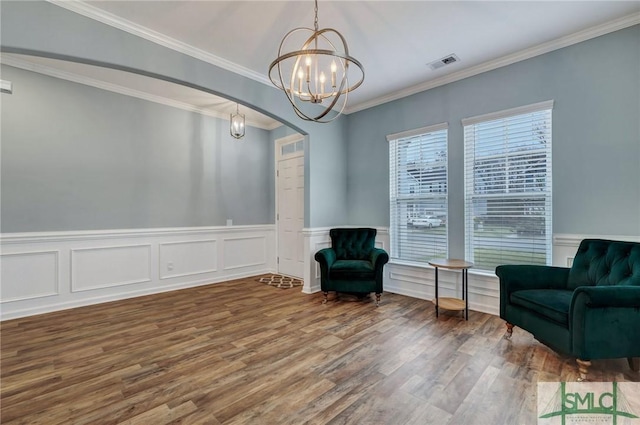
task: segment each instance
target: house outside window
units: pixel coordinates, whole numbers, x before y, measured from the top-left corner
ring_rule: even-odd
[[[448,252],[447,237],[447,139],[448,127],[446,123],[387,136],[390,152],[390,232],[391,243],[390,256],[392,260],[426,264],[430,260],[437,257],[446,257]]]
[[[553,101],[549,101],[463,120],[465,151],[465,238],[466,260],[474,262],[476,270],[494,272],[496,266],[503,264],[527,264],[550,265],[552,260],[552,130],[551,126]]]

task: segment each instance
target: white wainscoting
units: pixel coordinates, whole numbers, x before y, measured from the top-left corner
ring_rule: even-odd
[[[213,283],[276,271],[275,225],[192,228],[2,234],[0,240],[2,251],[0,255],[0,320],[4,320],[81,306]],[[434,298],[434,268],[409,264],[390,263],[385,266],[384,291],[427,300]],[[310,294],[320,291],[320,271],[314,256],[318,250],[330,246],[329,227],[304,229],[305,263],[303,292]],[[499,313],[499,281],[494,275],[477,273],[469,271],[469,303],[472,310],[495,314]],[[553,240],[553,265],[570,266],[580,241],[585,238],[615,239],[640,242],[640,237],[628,236],[555,234]],[[461,289],[461,273],[440,269],[440,288],[443,296],[459,296]],[[379,227],[375,245],[389,251],[390,243],[388,228]]]
[[[387,271],[384,285],[385,291],[391,292],[432,301],[435,295],[435,276],[433,267],[393,263],[386,266]],[[485,273],[475,272],[470,268],[469,275],[469,308],[472,310],[499,315],[499,279],[492,273]],[[553,266],[570,267],[576,252],[581,241],[586,238],[593,238],[633,241],[640,242],[640,238],[628,236],[608,236],[596,235],[556,234],[553,238]],[[461,273],[440,268],[439,273],[439,288],[441,296],[453,296],[460,297],[461,287]]]
[[[224,253],[224,270],[240,269],[257,266],[266,262],[267,242],[266,237],[262,236],[246,236],[244,237],[232,237],[224,239],[225,248]]]
[[[399,263],[389,263],[386,267],[387,271],[384,286],[385,292],[390,292],[426,300],[433,300],[435,296],[435,272],[434,267]],[[470,269],[468,286],[469,309],[496,315],[499,314],[499,281],[495,275],[475,272]],[[439,268],[439,297],[461,297],[462,293],[461,272]]]
[[[217,272],[218,240],[213,239],[211,240],[168,242],[159,244],[159,269],[160,279],[168,279]]]
[[[434,269],[429,266],[418,266],[409,264],[389,263],[385,266],[384,275],[384,291],[426,300],[433,299],[435,290],[434,277]],[[308,261],[305,267],[303,293],[314,293],[320,291],[320,269],[314,258],[315,253],[319,250],[330,246],[329,228],[315,228],[311,229],[304,229],[305,243],[305,257]],[[470,309],[495,314],[499,313],[499,287],[497,278],[492,275],[473,274],[469,272],[469,301]],[[442,296],[461,296],[461,274],[440,268],[439,279],[439,289]],[[377,227],[376,246],[390,252],[390,240],[388,228],[382,227]],[[343,226],[347,227],[359,227],[357,226]]]
[[[563,267],[571,267],[575,255],[580,243],[584,239],[598,239],[615,240],[635,242],[640,242],[640,237],[636,236],[614,235],[587,235],[565,234],[554,234],[553,241],[553,265]]]
[[[89,291],[97,289],[108,288],[116,286],[133,285],[151,281],[151,243],[141,245],[132,245],[101,247],[71,248],[71,292]]]
[[[2,284],[0,294],[3,301],[21,301],[58,295],[59,291],[59,250],[43,251],[31,251],[3,252],[0,258],[0,277]]]
[[[275,226],[271,225],[152,229],[1,234],[0,279],[1,320],[21,317],[81,306],[213,283],[238,278],[273,272],[276,268]]]
[[[435,275],[433,267],[393,262],[385,265],[384,282],[384,291],[426,300],[432,300],[435,295]],[[499,315],[499,279],[492,273],[482,273],[469,269],[469,309],[496,315]],[[317,251],[330,246],[329,228],[304,229],[305,243],[305,271],[303,292],[312,293],[320,291],[320,271],[314,256]],[[633,241],[640,242],[640,237],[634,236],[628,236],[557,234],[553,236],[553,266],[570,267],[581,240],[588,238],[594,238]],[[460,297],[462,288],[461,281],[461,273],[440,268],[439,273],[439,288],[441,296]],[[378,234],[376,245],[389,251],[390,241],[388,228],[377,228]]]

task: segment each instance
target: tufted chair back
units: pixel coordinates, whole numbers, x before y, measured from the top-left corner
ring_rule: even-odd
[[[372,228],[335,228],[330,230],[330,235],[332,243],[332,247],[336,253],[336,259],[341,260],[368,260],[372,249],[374,248],[377,230]]]
[[[593,239],[586,239],[581,242],[569,273],[568,284],[568,289],[574,289],[580,286],[596,286],[627,285],[640,286],[640,243]]]

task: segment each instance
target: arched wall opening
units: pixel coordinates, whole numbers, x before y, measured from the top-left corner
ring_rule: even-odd
[[[305,227],[341,225],[347,216],[346,187],[346,158],[345,127],[346,118],[342,117],[330,124],[318,124],[300,121],[294,114],[284,96],[276,89],[194,58],[139,38],[133,35],[45,2],[4,2],[2,6],[2,52],[33,55],[111,68],[160,79],[224,97],[257,110],[283,123],[305,136],[305,209],[308,213],[305,218]]]

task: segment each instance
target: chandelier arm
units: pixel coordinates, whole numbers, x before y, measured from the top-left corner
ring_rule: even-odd
[[[294,109],[299,117],[307,121],[310,121],[322,123],[327,123],[332,121],[339,117],[345,109],[346,105],[347,96],[345,94],[345,98],[339,111],[334,111],[333,108],[338,101],[339,97],[334,97],[334,98],[330,105],[325,108],[322,112],[314,117],[310,117],[306,114],[296,105],[294,101],[287,97],[294,108]],[[327,120],[321,120],[326,116],[332,111],[337,113],[333,117]]]
[[[319,114],[314,117],[311,117],[305,114],[298,106],[295,102],[295,97],[293,93],[293,88],[288,90],[284,89],[287,99],[292,106],[297,116],[303,120],[324,123],[330,122],[336,119],[344,110],[346,106],[347,95],[350,90],[344,90],[345,82],[348,88],[348,78],[345,72],[345,76],[341,80],[340,87],[337,92],[339,94],[344,94],[345,96],[344,100],[340,109],[335,116],[327,120],[322,119],[330,113],[340,98],[340,95],[333,96],[332,102]],[[275,63],[279,66],[282,61],[297,56],[304,56],[298,51],[283,55],[284,57],[276,59]],[[322,50],[318,50],[315,52],[328,52],[327,54],[345,59],[342,55],[334,55],[332,51]],[[280,76],[281,82],[282,80],[281,74]],[[358,84],[361,84],[361,80]]]
[[[343,55],[330,50],[322,49],[310,49],[308,50],[299,50],[290,52],[276,58],[270,66],[269,70],[270,74],[273,68],[277,66],[281,69],[279,64],[288,59],[301,56],[314,55],[323,55],[336,57],[347,61],[357,66],[362,71],[362,76],[357,83],[352,87],[347,87],[347,91],[352,91],[359,87],[364,82],[364,70],[360,62],[351,56]],[[275,83],[270,76],[272,83]],[[283,89],[281,86],[277,88]],[[280,77],[281,82],[282,84],[282,79]]]
[[[350,56],[347,42],[340,32],[333,28],[325,28],[318,31],[317,26],[314,32],[306,41],[301,49],[290,53],[311,55],[316,54],[321,54],[338,57],[355,64],[360,69],[362,76],[358,82],[351,88],[347,86],[348,91],[352,91],[359,87],[364,82],[365,73],[363,65],[356,59]],[[306,49],[306,47],[310,45],[312,41],[317,41],[320,36],[335,50],[317,49],[317,44],[315,49]],[[344,48],[344,55],[338,52],[336,47],[324,33],[333,33],[339,37]],[[280,55],[283,44],[288,35],[294,31],[290,31],[281,42],[280,48],[278,53]],[[308,28],[301,27],[294,30],[304,30],[311,31]],[[348,64],[345,65],[345,76],[348,68]]]
[[[321,120],[333,109],[329,108],[325,108],[322,113],[314,117],[311,117],[304,113],[290,96],[287,96],[287,99],[293,108],[297,116],[302,119],[306,121],[316,122],[323,123],[328,123],[336,119],[344,110],[346,103],[343,104],[339,112],[335,116],[330,119],[326,120]]]

